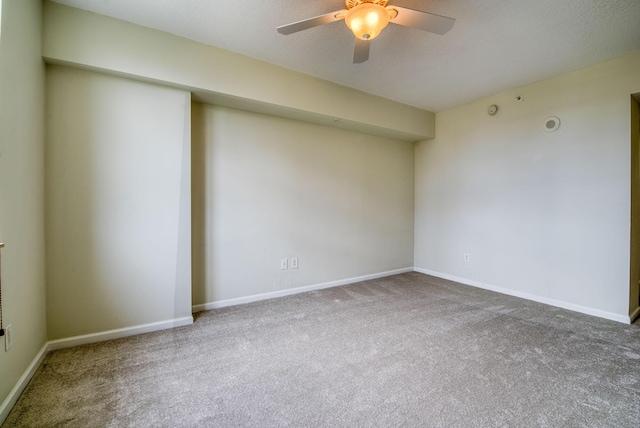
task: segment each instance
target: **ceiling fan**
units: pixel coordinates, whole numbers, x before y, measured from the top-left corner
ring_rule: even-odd
[[[347,10],[341,10],[306,19],[277,27],[277,31],[282,34],[287,35],[321,25],[345,19],[346,26],[356,35],[353,63],[361,63],[367,61],[369,57],[370,41],[379,35],[389,22],[442,35],[449,31],[454,25],[455,19],[438,15],[397,6],[387,6],[388,0],[345,0]]]

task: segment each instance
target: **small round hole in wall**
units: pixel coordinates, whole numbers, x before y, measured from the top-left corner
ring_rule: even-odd
[[[490,116],[494,116],[499,112],[499,108],[496,104],[489,106],[487,112]]]
[[[544,131],[549,133],[554,132],[560,127],[560,119],[555,116],[551,116],[546,118],[543,125],[543,129]]]

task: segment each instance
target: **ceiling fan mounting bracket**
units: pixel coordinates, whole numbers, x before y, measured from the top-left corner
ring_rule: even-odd
[[[346,0],[345,3],[348,10],[349,10],[361,4],[366,3],[371,3],[379,5],[383,7],[387,7],[388,0]]]

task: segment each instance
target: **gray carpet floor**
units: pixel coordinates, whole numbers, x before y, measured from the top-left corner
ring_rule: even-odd
[[[414,272],[365,282],[196,314],[195,325],[49,353],[2,427],[332,427],[634,427],[640,427],[640,327],[629,326],[478,289]]]

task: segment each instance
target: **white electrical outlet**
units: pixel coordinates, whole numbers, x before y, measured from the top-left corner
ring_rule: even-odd
[[[470,254],[468,253],[464,253],[464,260],[465,262],[469,262],[470,260]]]
[[[283,258],[282,260],[281,258],[281,270],[284,270],[288,269],[288,262],[287,258]]]
[[[9,350],[12,346],[12,325],[8,325],[5,329],[5,351],[9,351]]]
[[[296,257],[292,257],[290,261],[290,267],[293,269],[297,269],[298,267],[298,258]]]

